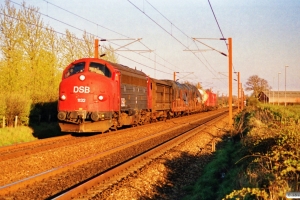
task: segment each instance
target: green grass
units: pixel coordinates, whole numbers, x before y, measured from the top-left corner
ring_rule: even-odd
[[[0,146],[5,146],[20,143],[32,141],[37,140],[37,138],[33,136],[33,129],[29,127],[25,126],[20,126],[15,128],[9,127],[1,128],[0,131]]]
[[[199,199],[203,200],[220,199],[234,189],[236,185],[236,179],[242,167],[240,164],[236,165],[235,166],[235,162],[244,155],[244,151],[240,151],[242,145],[238,142],[232,140],[228,140],[221,143],[222,149],[217,150],[216,154],[214,158],[211,162],[207,164],[202,175],[198,180],[192,189],[190,188],[189,194],[183,200],[197,200]]]
[[[34,124],[30,126],[19,126],[15,128],[11,127],[0,128],[0,147],[15,144],[26,142],[28,142],[40,139],[58,136],[62,135],[65,133],[61,133],[60,129],[57,123],[53,122],[54,123],[42,123],[38,125]]]

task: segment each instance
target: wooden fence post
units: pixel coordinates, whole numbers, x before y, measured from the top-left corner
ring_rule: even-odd
[[[5,128],[5,116],[3,116],[3,121],[2,128]]]
[[[14,127],[17,127],[18,117],[19,116],[15,116],[15,122]]]
[[[213,140],[211,146],[212,144],[212,147],[211,152],[215,152],[216,150],[216,144],[215,140]]]

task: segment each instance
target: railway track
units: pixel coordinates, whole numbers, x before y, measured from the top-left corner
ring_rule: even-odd
[[[219,113],[219,114],[206,118],[202,120],[198,120],[190,123],[190,125],[184,125],[179,129],[183,128],[183,131],[180,131],[180,133],[172,138],[163,142],[155,147],[146,151],[140,155],[138,155],[122,164],[118,165],[99,175],[87,181],[82,182],[73,188],[68,189],[60,194],[53,196],[52,198],[57,200],[70,199],[91,199],[97,197],[98,194],[101,193],[116,184],[123,179],[125,179],[129,174],[133,174],[141,168],[159,158],[163,154],[171,149],[172,149],[191,138],[197,134],[206,127],[202,125],[209,126],[224,117],[224,113]],[[178,129],[178,127],[175,128]]]
[[[136,161],[129,161],[133,158],[138,159],[138,155],[143,157],[141,154],[155,147],[164,142],[173,138],[178,131],[183,132],[200,125],[200,122],[204,123],[203,119],[191,123],[187,123],[170,130],[142,137],[135,141],[131,141],[108,149],[108,150],[95,153],[74,161],[50,169],[18,181],[4,185],[0,187],[0,196],[4,196],[6,198],[20,198],[24,199],[24,197],[30,199],[55,197],[55,195],[60,194],[64,191],[64,192],[78,186],[94,177],[101,175],[102,178],[107,176],[112,173],[111,170],[117,166],[120,168],[125,165],[133,165],[128,163]],[[206,120],[211,119],[213,118],[206,118]]]
[[[10,159],[18,158],[19,157],[37,153],[45,151],[48,151],[52,149],[58,148],[62,146],[68,146],[88,141],[93,140],[100,137],[105,137],[104,135],[96,134],[91,135],[87,136],[84,134],[79,134],[73,135],[69,134],[62,136],[56,137],[29,142],[17,144],[3,147],[0,148],[0,160],[2,161]],[[121,131],[123,130],[119,130],[118,134]]]

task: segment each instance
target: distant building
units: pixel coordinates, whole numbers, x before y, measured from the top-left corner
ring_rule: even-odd
[[[267,91],[265,92],[260,92],[258,95],[258,99],[261,103],[262,102],[273,104],[277,104],[284,105],[286,101],[286,105],[289,105],[300,104],[300,91],[279,91]]]

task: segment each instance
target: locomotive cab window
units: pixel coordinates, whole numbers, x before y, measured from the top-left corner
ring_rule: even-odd
[[[107,66],[99,63],[95,63],[91,62],[89,67],[89,71],[95,73],[103,75],[110,78],[111,77],[111,73]]]
[[[70,67],[66,73],[65,74],[64,78],[66,78],[73,75],[84,71],[85,63],[86,62],[80,62],[82,63],[78,63]]]

